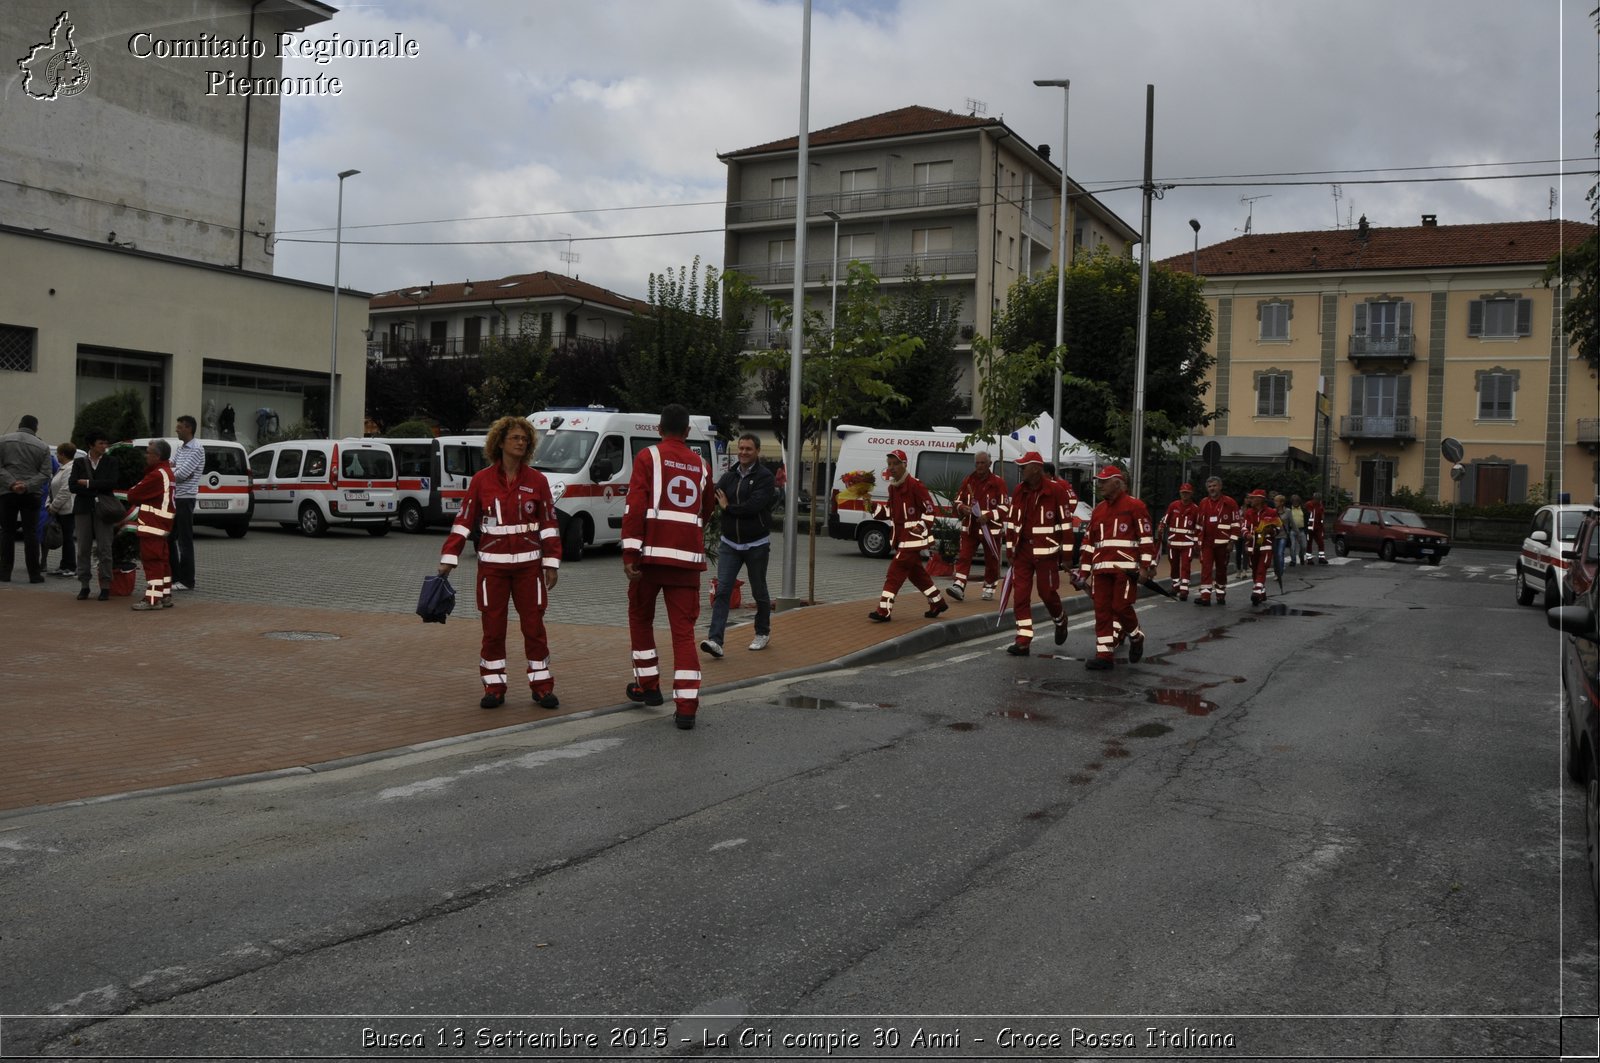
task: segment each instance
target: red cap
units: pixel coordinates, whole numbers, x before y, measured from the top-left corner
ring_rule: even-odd
[[[907,454],[902,450],[896,449],[888,452],[886,457],[894,458],[903,463],[907,463]]]
[[[1192,485],[1186,482],[1181,484],[1179,488],[1179,492],[1188,491],[1192,493],[1194,489]]]
[[[1044,460],[1039,452],[1035,451],[1028,451],[1019,457],[1015,462],[1019,467],[1030,464],[1043,464]]]
[[[1111,479],[1120,479],[1126,482],[1126,477],[1123,470],[1113,465],[1108,465],[1101,468],[1097,475],[1097,480],[1103,481]]]
[[[1267,499],[1266,492],[1262,489],[1259,488],[1252,491],[1247,497],[1250,498],[1259,498],[1263,500]]]

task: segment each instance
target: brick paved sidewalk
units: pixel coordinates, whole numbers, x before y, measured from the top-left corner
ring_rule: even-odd
[[[624,706],[630,659],[626,630],[613,625],[551,624],[550,642],[561,710],[534,709],[524,687],[516,687],[501,710],[480,710],[476,662],[481,627],[469,618],[428,626],[412,615],[218,601],[180,594],[173,610],[134,614],[127,599],[76,601],[71,581],[0,587],[0,621],[6,633],[0,676],[5,705],[0,715],[9,762],[0,777],[0,811],[315,765],[579,712]],[[994,631],[995,602],[959,602],[939,621],[923,620],[914,594],[892,624],[866,622],[874,599],[815,606],[776,614],[770,648],[749,652],[750,625],[729,628],[726,658],[702,661],[705,690],[807,670],[882,646],[889,656]],[[266,638],[268,632],[319,632],[336,639]],[[671,642],[664,627],[657,636],[667,674]],[[1067,600],[1074,614],[1088,604],[1077,594]],[[660,708],[635,710],[666,717],[671,702]],[[703,637],[709,608],[703,608],[698,633]],[[715,727],[717,710],[710,709],[704,721]]]

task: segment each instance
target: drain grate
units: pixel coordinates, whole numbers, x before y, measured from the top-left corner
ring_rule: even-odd
[[[263,637],[270,639],[289,641],[314,641],[337,640],[342,637],[335,633],[319,631],[308,631],[285,630],[281,631],[270,631],[263,633]]]

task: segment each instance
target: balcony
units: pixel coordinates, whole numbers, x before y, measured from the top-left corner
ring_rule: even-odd
[[[499,335],[475,337],[449,337],[441,339],[424,339],[398,338],[385,335],[375,335],[366,343],[369,364],[393,365],[412,357],[435,358],[448,360],[475,359],[494,342],[510,342],[519,338],[517,334]],[[556,332],[550,336],[549,349],[563,353],[599,353],[616,344],[618,340]]]
[[[1363,334],[1354,334],[1349,337],[1348,359],[1354,361],[1384,359],[1401,361],[1408,363],[1414,361],[1416,356],[1416,336],[1410,332],[1382,338]]]
[[[979,198],[978,182],[946,182],[920,185],[907,185],[861,191],[808,195],[808,218],[820,219],[824,211],[833,210],[842,216],[897,210],[977,206]],[[726,224],[730,226],[794,220],[797,199],[792,197],[747,200],[729,203],[726,209]]]
[[[899,280],[908,268],[915,266],[924,277],[976,274],[978,254],[974,251],[947,251],[918,254],[881,255],[859,260],[870,266],[880,280],[887,282]],[[794,262],[736,264],[728,267],[728,271],[742,274],[757,286],[792,285],[794,278]],[[810,284],[826,284],[834,261],[830,258],[808,261],[805,272],[805,283]],[[839,269],[841,280],[845,274],[847,262],[841,259]]]
[[[770,328],[766,329],[749,329],[740,333],[740,349],[746,352],[766,350],[788,350],[791,345],[791,333],[788,329]],[[964,321],[957,324],[955,343],[958,348],[970,345],[975,335],[975,324]],[[814,342],[825,342],[825,336],[815,336]]]
[[[1574,442],[1593,448],[1600,444],[1600,418],[1578,418]]]
[[[1401,416],[1347,415],[1340,418],[1340,437],[1345,439],[1390,440],[1410,441],[1416,439],[1416,416]]]

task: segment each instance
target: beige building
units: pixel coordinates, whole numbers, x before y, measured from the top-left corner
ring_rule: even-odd
[[[1217,439],[1225,462],[1265,460],[1327,470],[1329,484],[1363,501],[1383,502],[1399,486],[1445,501],[1453,499],[1452,464],[1441,456],[1442,441],[1453,437],[1465,448],[1459,500],[1469,505],[1527,501],[1531,493],[1591,499],[1600,476],[1595,459],[1600,400],[1592,372],[1575,360],[1560,331],[1562,292],[1542,285],[1543,269],[1562,247],[1573,248],[1594,230],[1584,223],[1554,221],[1442,225],[1426,214],[1418,226],[1342,230],[1248,235],[1198,249],[1198,267],[1215,320],[1211,396],[1222,414],[1196,445]],[[1161,263],[1174,270],[1190,271],[1195,257],[1185,252]]]
[[[979,414],[970,344],[975,333],[986,334],[1011,285],[1055,262],[1062,170],[1051,162],[1049,145],[1033,145],[1019,138],[1002,120],[911,106],[812,132],[808,136],[807,243],[804,277],[807,306],[827,313],[834,277],[843,277],[852,259],[869,264],[886,289],[901,282],[910,267],[936,282],[952,309],[959,303],[958,342],[965,358],[959,390],[974,422]],[[798,136],[719,155],[728,168],[725,270],[744,274],[766,293],[788,299],[794,285]],[[1072,246],[1089,250],[1105,244],[1125,255],[1139,233],[1074,183],[1069,199]],[[787,344],[774,321],[756,322],[751,347]],[[747,420],[760,423],[767,411],[752,404]],[[832,247],[838,230],[837,262]]]
[[[69,6],[12,0],[0,22],[0,51],[12,64],[0,94],[0,353],[0,430],[9,430],[24,412],[39,416],[44,438],[63,441],[80,407],[118,388],[139,393],[153,429],[170,434],[175,416],[189,413],[202,421],[202,435],[220,435],[223,411],[233,406],[237,439],[256,441],[256,410],[270,410],[282,428],[305,419],[326,427],[335,346],[332,287],[273,278],[268,240],[275,223],[279,102],[286,89],[278,37],[331,19],[335,9],[311,0],[89,0]],[[342,291],[337,346],[340,431],[359,431],[365,399],[364,340],[367,294]],[[273,91],[237,92],[240,79]]]

